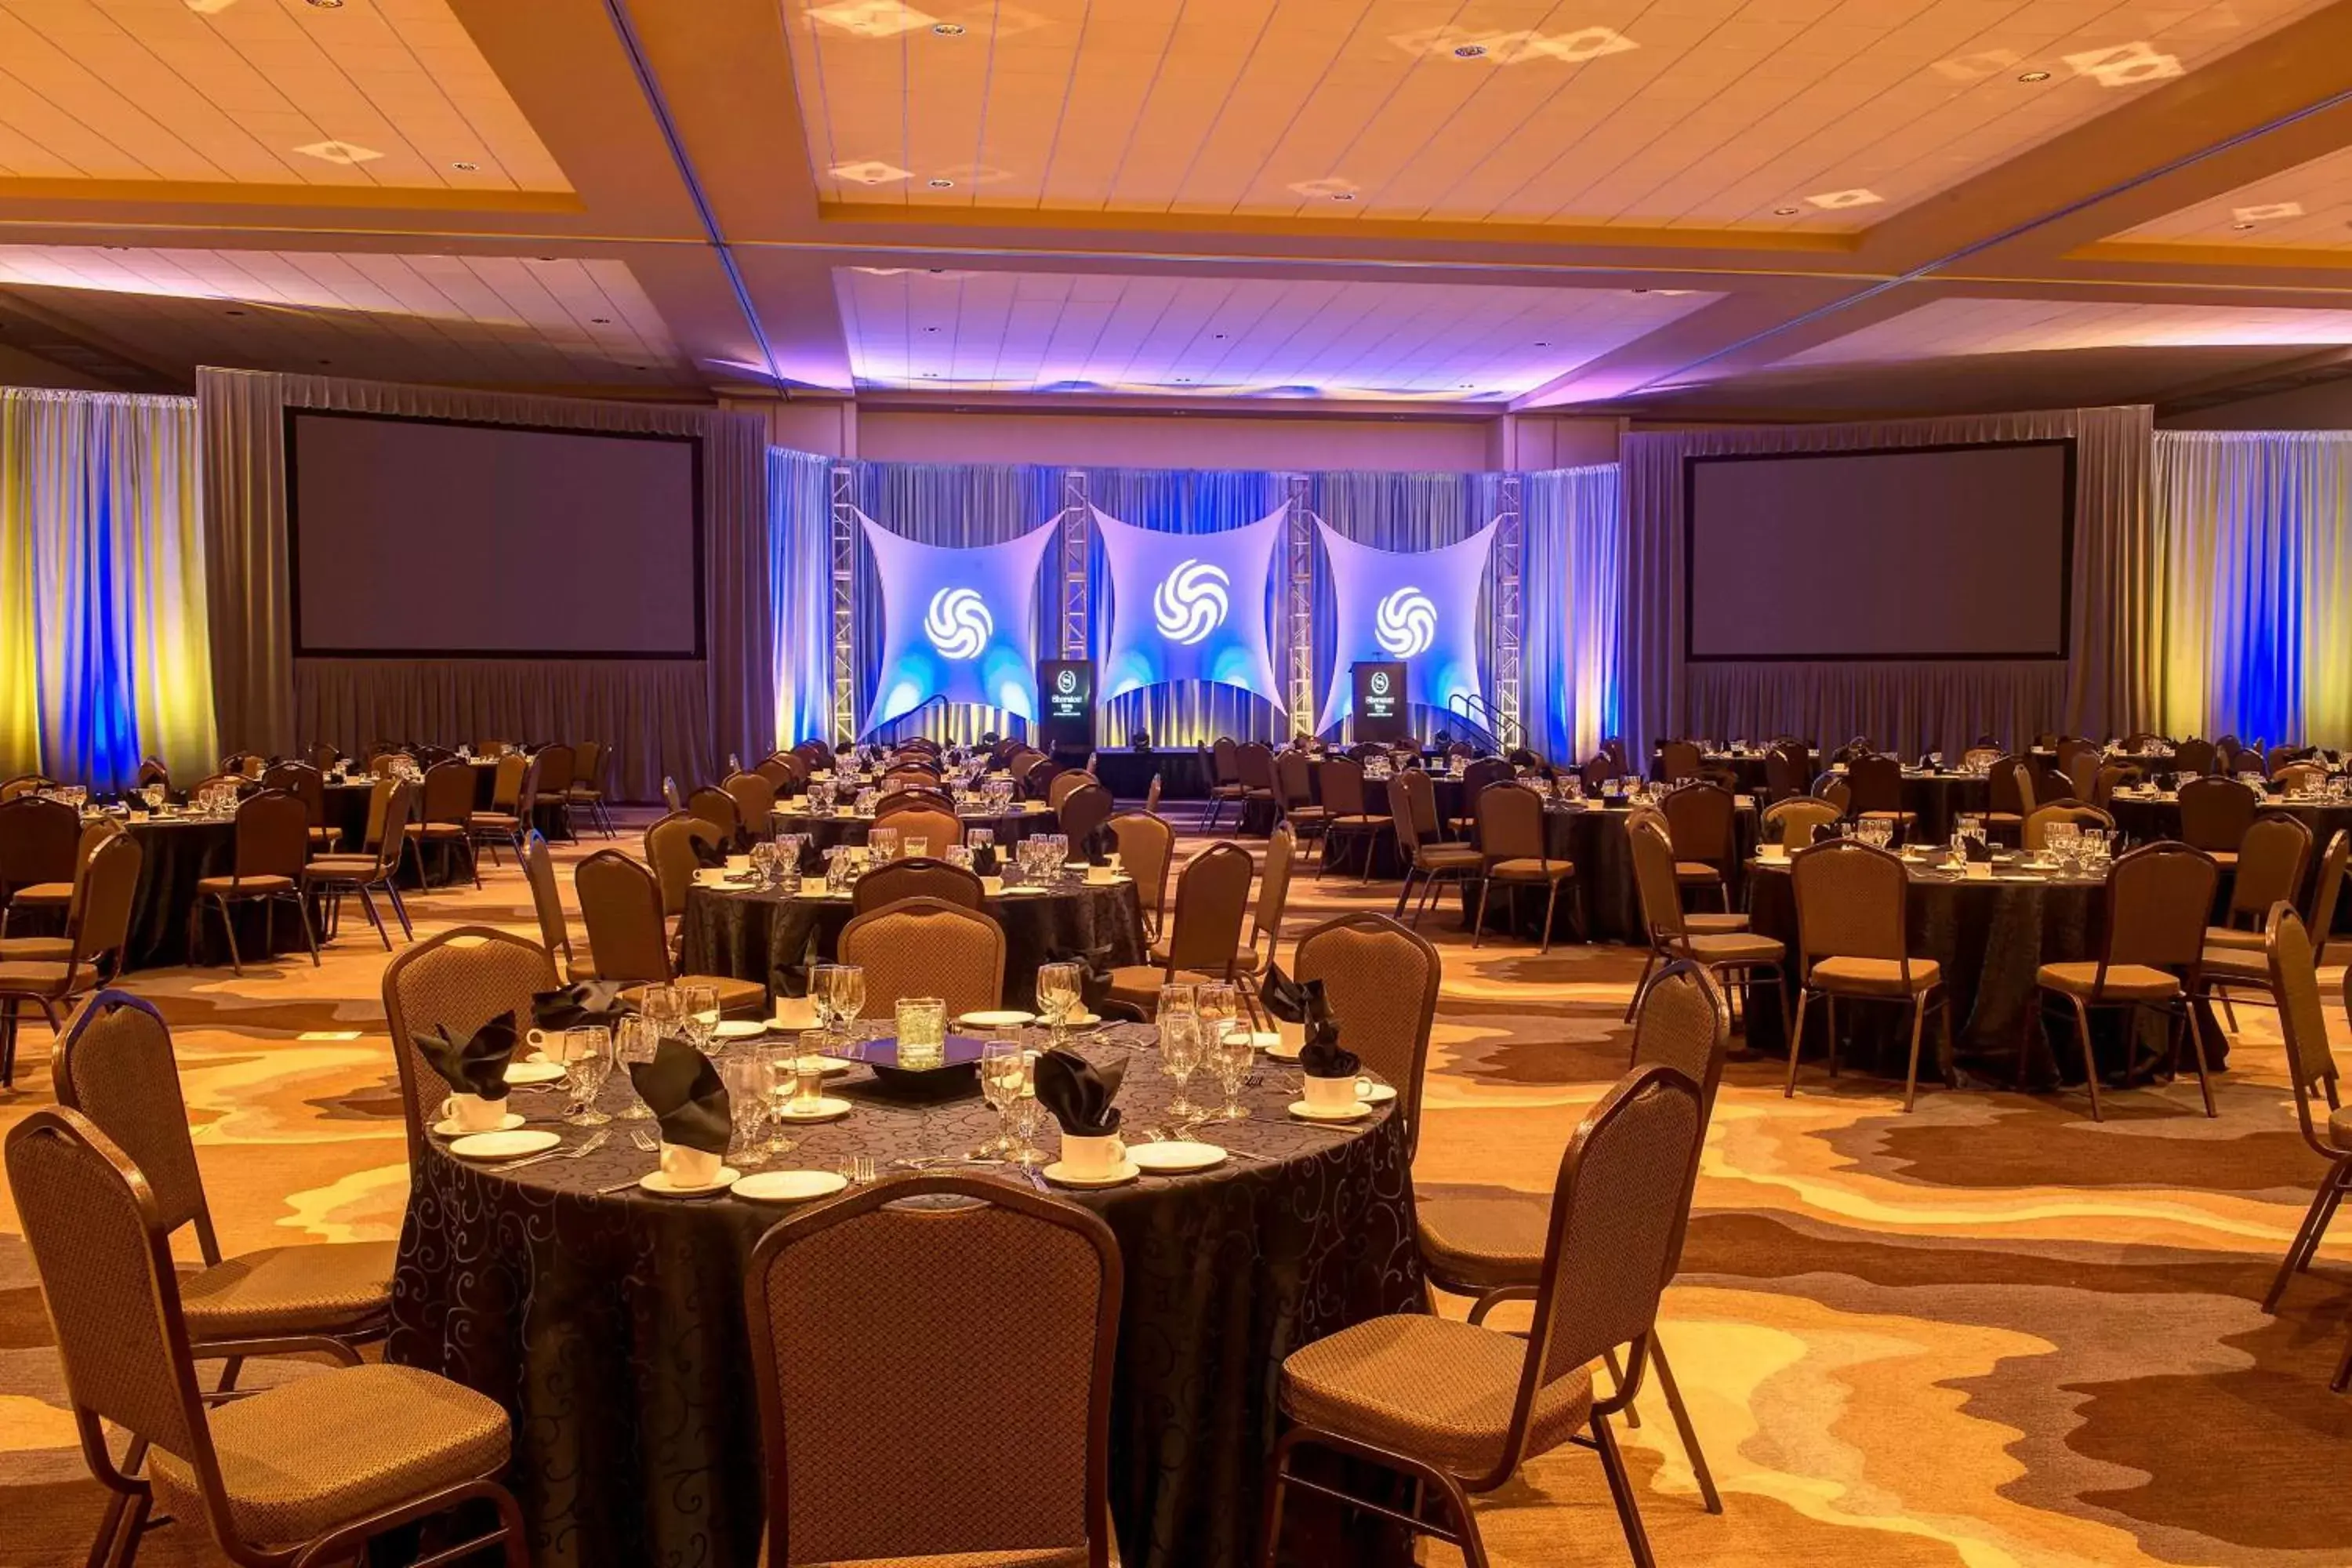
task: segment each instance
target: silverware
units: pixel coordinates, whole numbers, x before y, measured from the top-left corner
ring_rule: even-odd
[[[581,1159],[599,1150],[610,1136],[610,1131],[601,1130],[579,1145],[570,1149],[560,1148],[515,1161],[501,1168],[511,1171],[541,1163],[562,1159]]]
[[[639,1185],[642,1177],[634,1176],[596,1189],[597,1195],[611,1195]]]
[[[641,1129],[632,1129],[630,1135],[633,1145],[641,1152],[657,1153],[659,1150],[658,1142]]]
[[[1221,1145],[1230,1156],[1247,1160],[1272,1163],[1278,1157],[1232,1147],[1228,1145]]]
[[[876,1179],[876,1166],[870,1155],[857,1154],[844,1158],[837,1172],[853,1184],[869,1184]]]

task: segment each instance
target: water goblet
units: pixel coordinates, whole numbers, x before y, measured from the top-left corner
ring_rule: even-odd
[[[902,857],[908,858],[925,858],[929,857],[930,845],[928,836],[909,835],[900,840],[900,849]]]
[[[835,1028],[846,1043],[863,1015],[866,991],[866,979],[861,966],[851,964],[835,964],[833,981],[833,994]]]
[[[1225,983],[1212,983],[1198,985],[1195,995],[1195,1011],[1202,1023],[1205,1044],[1213,1046],[1222,1039],[1227,1026],[1239,1016],[1239,1000],[1235,986]]]
[[[1174,1094],[1167,1108],[1171,1116],[1180,1120],[1192,1119],[1196,1110],[1187,1099],[1187,1085],[1202,1064],[1202,1036],[1201,1020],[1193,1014],[1162,1015],[1159,1020],[1159,1047],[1162,1068],[1174,1086]]]
[[[667,984],[646,986],[639,1004],[639,1014],[654,1026],[659,1037],[682,1033],[685,999],[677,986]]]
[[[660,1026],[644,1015],[624,1016],[618,1020],[614,1053],[615,1066],[622,1067],[653,1062],[656,1054],[661,1037]],[[652,1119],[653,1113],[639,1095],[633,1094],[628,1104],[618,1113],[622,1119],[638,1121]]]
[[[1054,1030],[1054,1044],[1062,1045],[1070,1021],[1082,1007],[1082,972],[1076,963],[1058,962],[1041,964],[1037,970],[1036,996],[1040,1016]]]
[[[721,1063],[721,1078],[729,1095],[732,1134],[727,1160],[739,1168],[755,1167],[766,1163],[770,1152],[761,1133],[769,1112],[765,1064],[752,1054],[736,1054]]]
[[[1213,1046],[1212,1065],[1223,1096],[1223,1106],[1214,1114],[1220,1119],[1229,1121],[1246,1120],[1250,1112],[1238,1103],[1238,1093],[1255,1068],[1255,1046],[1250,1030],[1222,1026]]]
[[[614,1066],[613,1043],[609,1031],[599,1025],[568,1029],[555,1037],[559,1059],[564,1068],[572,1101],[562,1118],[569,1125],[597,1126],[608,1123],[612,1117],[596,1110],[595,1101]]]
[[[1019,1146],[1013,1136],[1013,1121],[1028,1083],[1027,1058],[1018,1039],[1001,1035],[983,1041],[979,1069],[983,1097],[990,1108],[999,1112],[999,1136],[974,1150],[973,1158],[998,1158],[1012,1155]]]
[[[762,1089],[768,1100],[768,1154],[778,1157],[789,1152],[794,1146],[786,1131],[788,1124],[781,1113],[793,1099],[800,1050],[792,1045],[778,1044],[761,1047],[757,1054]]]
[[[720,1016],[717,987],[702,985],[678,986],[681,1004],[681,1026],[688,1040],[697,1049],[708,1053]]]

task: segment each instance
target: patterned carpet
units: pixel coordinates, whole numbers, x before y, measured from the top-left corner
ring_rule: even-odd
[[[1802,1562],[1821,1568],[2181,1563],[2305,1568],[2352,1563],[2352,1405],[2325,1386],[2347,1333],[2346,1253],[2333,1247],[2271,1318],[2258,1303],[2321,1168],[2300,1141],[2269,1015],[2244,1008],[2217,1122],[2199,1115],[2194,1083],[2114,1096],[2104,1127],[2076,1100],[1927,1090],[1909,1118],[1889,1082],[1809,1068],[1793,1102],[1780,1098],[1778,1063],[1735,1057],[1710,1135],[1683,1277],[1667,1297],[1664,1333],[1727,1506],[1722,1518],[1704,1513],[1661,1404],[1646,1395],[1631,1451],[1658,1559],[1670,1566]],[[383,955],[355,921],[318,971],[300,960],[247,971],[167,971],[134,977],[172,1021],[215,1214],[226,1247],[394,1234],[405,1182],[395,1089],[377,1000]],[[1426,925],[1446,959],[1418,1172],[1422,1184],[1546,1191],[1575,1120],[1623,1066],[1630,1034],[1620,1019],[1640,964],[1623,950],[1468,944],[1437,914]],[[11,1209],[0,1210],[0,1561],[26,1568],[81,1562],[100,1496],[81,1470],[37,1291]],[[1498,1564],[1622,1563],[1625,1553],[1597,1463],[1564,1448],[1484,1501],[1480,1520]],[[413,899],[421,931],[476,921],[534,932],[524,881],[511,866],[486,870],[487,885]],[[1286,930],[1395,898],[1337,876],[1297,884]],[[48,1100],[45,1037],[29,1029],[16,1096],[0,1105],[0,1125]],[[151,1535],[141,1560],[155,1568],[222,1562],[191,1527]]]

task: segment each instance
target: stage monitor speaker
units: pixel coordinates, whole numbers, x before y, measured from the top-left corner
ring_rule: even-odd
[[[1096,745],[1094,730],[1096,668],[1092,659],[1045,659],[1038,661],[1038,684],[1044,706],[1038,727],[1040,743],[1047,750],[1057,753],[1066,748],[1088,752]]]
[[[1357,661],[1351,666],[1353,688],[1352,738],[1357,742],[1390,742],[1410,739],[1408,671],[1405,661]]]

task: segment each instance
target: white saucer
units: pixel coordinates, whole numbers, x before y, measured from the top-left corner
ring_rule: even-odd
[[[463,1127],[453,1118],[446,1118],[433,1125],[431,1131],[437,1136],[452,1139],[484,1135],[495,1131],[509,1131],[523,1126],[526,1119],[518,1113],[509,1112],[502,1116],[497,1127],[493,1129],[469,1130]]]
[[[1288,1105],[1289,1113],[1299,1119],[1320,1122],[1352,1122],[1369,1115],[1372,1108],[1369,1102],[1359,1100],[1347,1107],[1332,1110],[1313,1107],[1303,1100]]]
[[[1065,1163],[1055,1162],[1044,1166],[1041,1173],[1046,1180],[1059,1185],[1079,1189],[1097,1189],[1119,1186],[1137,1180],[1142,1170],[1131,1158],[1108,1173],[1097,1176],[1080,1177],[1070,1174]]]
[[[1089,1026],[1103,1022],[1101,1016],[1090,1012],[1080,1012],[1065,1020],[1065,1026],[1069,1027]]]
[[[456,1139],[449,1146],[449,1152],[458,1157],[472,1160],[507,1160],[540,1152],[556,1147],[562,1141],[557,1132],[542,1130],[527,1131],[501,1131],[467,1135]]]
[[[722,1166],[714,1182],[704,1185],[685,1186],[675,1184],[666,1173],[656,1170],[641,1178],[638,1184],[642,1190],[656,1195],[675,1197],[692,1197],[714,1194],[730,1188],[740,1178],[740,1173],[732,1168]]]
[[[1360,1096],[1360,1103],[1374,1106],[1389,1102],[1396,1099],[1398,1091],[1393,1086],[1383,1084],[1370,1084]]]
[[[814,1110],[799,1110],[788,1105],[776,1111],[777,1119],[787,1122],[805,1124],[827,1122],[847,1116],[855,1108],[851,1102],[841,1099],[821,1096]]]
[[[714,1037],[720,1039],[742,1039],[755,1037],[767,1032],[769,1026],[765,1020],[723,1020],[715,1026]]]
[[[567,1075],[563,1066],[551,1060],[511,1061],[504,1072],[504,1080],[510,1086],[528,1086],[562,1081]]]
[[[1004,1028],[1024,1026],[1038,1021],[1035,1014],[1020,1010],[1005,1009],[1002,1010],[981,1010],[964,1014],[957,1019],[958,1024],[971,1028]]]
[[[846,1179],[836,1173],[811,1170],[787,1170],[759,1173],[739,1178],[732,1188],[735,1196],[754,1201],[785,1204],[804,1202],[830,1195],[846,1188]]]
[[[1128,1163],[1150,1173],[1163,1174],[1178,1173],[1203,1170],[1223,1163],[1227,1157],[1226,1151],[1216,1145],[1192,1141],[1172,1141],[1135,1145],[1128,1150]]]
[[[1271,1059],[1291,1062],[1298,1061],[1303,1054],[1303,1043],[1297,1047],[1287,1047],[1277,1033],[1274,1037],[1276,1043],[1261,1047]],[[1258,1032],[1262,1038],[1264,1032]]]

